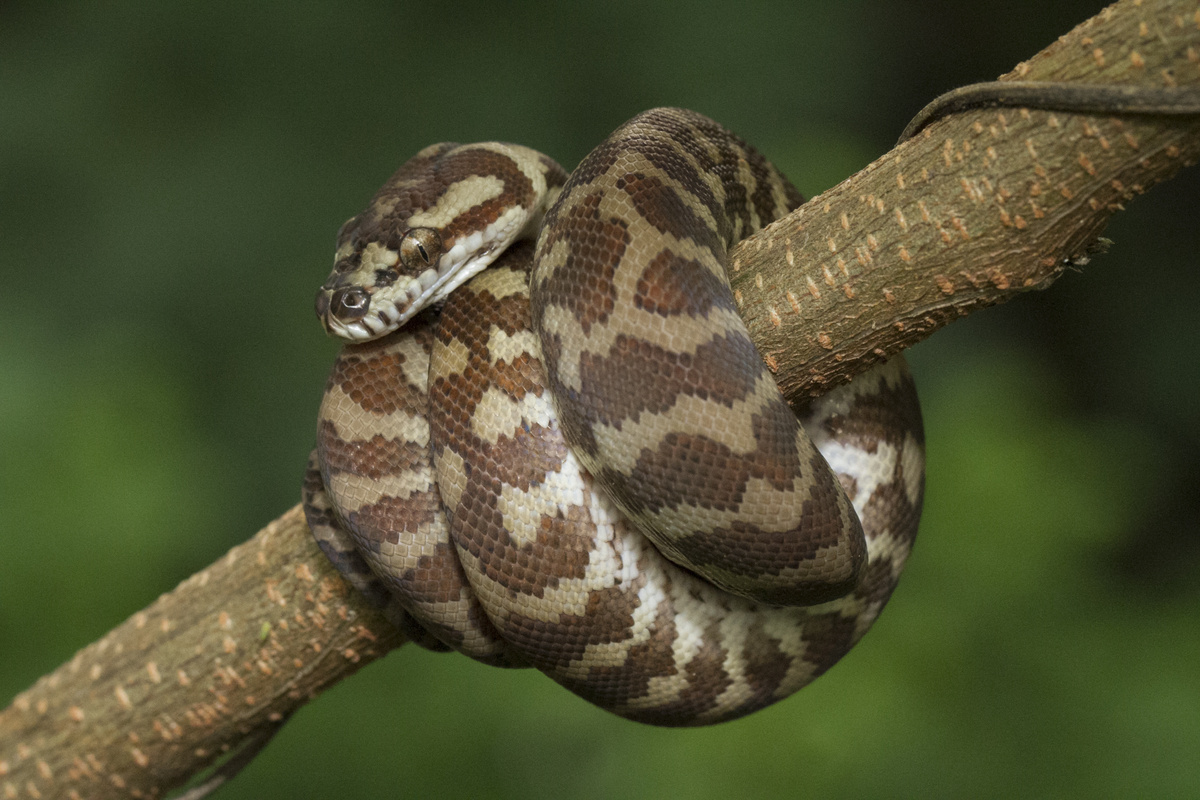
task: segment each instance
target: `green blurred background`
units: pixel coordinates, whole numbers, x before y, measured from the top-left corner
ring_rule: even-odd
[[[527,143],[571,165],[621,121],[652,105],[687,105],[719,119],[764,149],[811,196],[884,153],[911,114],[940,91],[1003,73],[1100,8],[1090,1],[868,2],[397,4],[365,1],[336,3],[4,3],[0,21],[0,703],[295,503],[324,377],[336,348],[315,324],[310,301],[331,264],[333,235],[402,161],[429,142],[496,138]],[[596,711],[537,674],[490,670],[461,658],[404,648],[306,706],[222,798],[337,797],[1195,797],[1200,795],[1200,535],[1196,256],[1200,179],[1193,170],[1136,202],[1108,228],[1114,249],[1044,293],[972,316],[911,351],[930,434],[926,517],[910,569],[874,632],[840,666],[799,695],[743,721],[697,731],[655,731]]]

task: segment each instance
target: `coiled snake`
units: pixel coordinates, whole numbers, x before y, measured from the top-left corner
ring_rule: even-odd
[[[555,162],[527,148],[498,143],[433,145],[402,166],[360,214],[341,227],[333,272],[318,294],[317,311],[328,331],[350,341],[339,354],[321,406],[317,447],[305,481],[305,508],[311,528],[326,554],[417,643],[503,666],[534,666],[583,698],[630,719],[661,725],[705,725],[748,714],[798,690],[833,665],[870,628],[896,584],[916,533],[923,495],[923,431],[915,389],[900,357],[811,403],[798,418],[784,401],[739,319],[724,268],[727,248],[801,203],[800,195],[762,156],[716,123],[694,112],[656,108],[621,126],[568,176]]]

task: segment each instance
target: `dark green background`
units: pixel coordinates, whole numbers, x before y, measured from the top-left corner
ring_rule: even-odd
[[[835,3],[370,3],[4,3],[0,20],[0,703],[296,502],[325,374],[337,345],[321,336],[310,302],[330,266],[334,232],[406,157],[435,140],[509,139],[540,148],[570,166],[621,121],[649,106],[675,104],[702,110],[740,132],[775,159],[808,196],[832,185],[886,151],[909,116],[940,91],[1005,72],[1100,8],[1096,3],[1036,0],[947,4],[918,1]],[[307,706],[222,797],[915,797],[1194,797],[1200,794],[1200,542],[1198,535],[1196,256],[1200,180],[1193,171],[1139,200],[1108,229],[1114,249],[1045,293],[976,315],[939,333],[910,355],[924,399],[930,448],[927,511],[910,570],[873,634],[834,671],[797,696],[743,721],[699,731],[650,730],[594,710],[537,674],[484,669],[463,658],[405,648]]]

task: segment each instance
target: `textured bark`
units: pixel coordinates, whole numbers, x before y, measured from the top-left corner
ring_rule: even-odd
[[[270,731],[307,700],[404,641],[391,625],[350,590],[317,547],[297,506],[104,636],[22,694],[0,716],[0,797],[160,797],[257,732]]]
[[[733,257],[734,287],[750,331],[788,397],[813,396],[915,343],[949,322],[1029,290],[1045,288],[1090,248],[1111,215],[1127,201],[1200,158],[1200,120],[1194,117],[1117,117],[1012,109],[974,109],[937,122],[779,222],[742,243]],[[1200,86],[1200,4],[1127,0],[1104,10],[1001,78],[1158,86]]]
[[[735,289],[754,338],[784,389],[797,398],[848,379],[877,361],[910,346],[953,319],[1048,284],[1086,253],[1110,215],[1124,203],[1200,156],[1200,123],[1193,119],[1125,118],[1004,109],[971,111],[938,122],[777,224],[744,242],[733,255]],[[404,641],[347,587],[312,542],[298,508],[292,508],[250,540],[141,611],[15,699],[0,715],[0,797],[160,797],[232,749],[277,725],[308,699]],[[1010,73],[1011,78],[1162,85],[1200,85],[1200,3],[1126,0],[1103,11]]]

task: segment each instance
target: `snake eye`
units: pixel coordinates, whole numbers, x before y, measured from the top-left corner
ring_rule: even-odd
[[[431,228],[414,228],[404,235],[400,243],[400,258],[405,268],[412,272],[421,271],[436,264],[442,253],[442,246],[439,234]]]
[[[330,301],[330,307],[334,316],[338,319],[344,321],[361,319],[366,313],[370,305],[370,294],[358,287],[345,287],[334,292]]]

